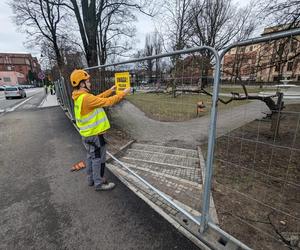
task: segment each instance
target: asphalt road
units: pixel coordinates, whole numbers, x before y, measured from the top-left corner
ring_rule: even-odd
[[[13,111],[16,110],[26,109],[35,108],[39,106],[43,99],[45,94],[43,88],[35,88],[31,89],[27,89],[25,90],[27,97],[22,99],[18,98],[11,99],[5,100],[5,96],[3,91],[0,92],[0,113]]]
[[[129,249],[197,249],[197,247],[178,232],[166,221],[113,176],[108,174],[109,178],[118,185],[114,190],[107,192],[95,192],[92,188],[87,186],[85,172],[70,172],[71,165],[84,158],[85,153],[79,135],[59,107],[39,109],[18,110],[0,115],[0,191],[1,195],[0,204],[0,249],[99,249],[103,250],[120,249],[124,250]]]

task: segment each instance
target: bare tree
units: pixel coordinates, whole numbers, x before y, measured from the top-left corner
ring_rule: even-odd
[[[163,24],[163,31],[166,35],[164,40],[167,45],[166,50],[173,50],[171,51],[181,50],[187,48],[190,37],[189,29],[191,28],[191,24],[190,20],[191,18],[190,14],[190,10],[193,0],[174,0],[170,1],[165,1],[165,2],[162,8],[162,12],[159,19],[160,25]],[[169,74],[173,77],[168,83],[172,88],[173,97],[175,98],[176,96],[175,92],[177,83],[177,65],[180,64],[181,56],[177,55],[171,57],[171,61],[173,65],[170,69]]]
[[[157,30],[156,32],[154,32],[152,39],[154,49],[153,53],[155,54],[153,55],[157,55],[161,54],[162,50],[162,41],[161,37],[158,32]],[[155,72],[156,80],[157,80],[160,73],[161,68],[160,67],[160,60],[161,59],[157,58],[155,60]]]
[[[232,0],[201,0],[203,1],[193,3],[190,13],[191,17],[192,27],[190,31],[191,35],[191,42],[193,45],[202,46],[204,45],[214,47],[217,51],[221,50],[229,44],[235,41],[247,39],[253,32],[256,24],[255,19],[253,15],[255,10],[253,4],[242,8],[238,8],[232,4]]]
[[[128,42],[128,38],[133,38],[136,32],[135,28],[132,24],[136,19],[135,15],[133,15],[132,10],[128,1],[122,3],[119,1],[112,2],[106,1],[101,1],[102,6],[99,6],[99,12],[100,20],[99,20],[97,37],[98,41],[99,60],[100,64],[104,64],[109,56],[124,55],[124,53],[131,49],[130,43]]]
[[[209,46],[214,48],[219,51],[225,48],[228,44],[238,40],[242,40],[248,38],[253,32],[256,24],[255,19],[253,16],[253,6],[248,6],[242,9],[239,9],[233,5],[231,0],[203,0],[199,2],[193,2],[192,7],[190,11],[192,28],[189,30],[190,36],[190,44],[196,46]],[[207,50],[201,53],[205,57],[211,60],[212,54]],[[203,75],[206,76],[209,69],[208,65],[205,65]],[[207,78],[204,78],[202,84],[207,85]]]
[[[145,43],[144,56],[148,56],[157,55],[161,53],[162,51],[162,42],[161,37],[157,31],[154,32],[146,35]],[[154,63],[154,60],[147,60],[147,65],[148,77],[150,81],[151,83],[152,81],[152,75],[154,65],[155,67],[155,78],[157,81],[160,70],[160,59],[158,58],[156,58]]]
[[[121,36],[126,37],[133,37],[135,30],[131,24],[135,19],[133,12],[133,10],[137,10],[146,14],[148,14],[144,10],[145,3],[140,2],[138,3],[134,0],[92,0],[88,1],[82,0],[69,0],[70,4],[64,3],[75,15],[79,28],[79,30],[88,65],[93,66],[98,65],[98,58],[100,64],[104,64],[106,61],[108,56],[113,54],[120,53],[129,48],[128,42],[123,43],[119,42],[122,41]]]
[[[81,10],[77,0],[70,0],[70,4],[68,3],[64,3],[65,7],[66,6],[74,12],[79,28],[79,30],[83,45],[88,65],[93,66],[97,65],[97,30],[99,19],[97,16],[96,4],[96,0],[85,1],[83,0],[81,2]]]
[[[154,45],[151,38],[151,34],[147,34],[145,40],[144,56],[152,56],[154,51]],[[146,65],[146,69],[148,77],[148,82],[151,82],[152,80],[152,75],[153,67],[154,65],[153,60],[147,60]]]
[[[280,25],[285,24],[290,28],[299,27],[300,21],[300,1],[294,0],[269,0],[261,3],[260,6],[263,11],[262,19],[267,19],[268,22],[273,24],[274,25]]]
[[[14,13],[14,17],[16,24],[22,28],[30,37],[34,42],[40,46],[46,42],[50,47],[53,51],[55,56],[56,61],[60,70],[62,70],[64,63],[62,55],[59,44],[60,42],[62,31],[62,23],[64,19],[65,15],[62,10],[61,5],[62,0],[23,0],[25,1],[12,0],[10,4],[12,8]]]
[[[171,1],[166,1],[162,9],[163,10],[160,16],[160,22],[165,26],[166,40],[168,41],[169,45],[172,50],[179,50],[184,49],[187,45],[189,38],[189,32],[188,32],[191,27],[190,18],[191,18],[189,14],[191,5],[193,0],[173,0]]]
[[[147,34],[145,40],[145,45],[143,50],[138,50],[134,56],[136,58],[146,57],[148,56],[159,55],[162,51],[162,44],[161,35],[157,32],[159,31],[155,31],[155,32]],[[148,82],[151,83],[154,81],[153,76],[153,72],[155,68],[155,80],[156,82],[159,77],[161,69],[161,61],[158,57],[157,59],[147,60],[140,62],[135,63],[135,69],[138,73],[137,75],[146,73]]]

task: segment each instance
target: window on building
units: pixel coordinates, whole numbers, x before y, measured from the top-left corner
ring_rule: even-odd
[[[245,47],[242,47],[241,50],[241,52],[245,52]]]
[[[281,55],[283,54],[284,50],[284,44],[280,44],[278,50],[278,54]]]
[[[3,77],[3,81],[9,83],[7,82],[11,82],[11,78],[9,77]]]
[[[248,59],[246,58],[242,58],[241,62],[244,64],[247,64],[248,63]]]
[[[298,43],[297,41],[292,41],[291,46],[291,52],[296,52]]]
[[[253,46],[250,46],[249,51],[253,51]]]
[[[289,62],[287,64],[287,71],[292,71],[293,67],[293,61]]]
[[[279,72],[280,68],[280,64],[276,64],[275,67],[275,72]]]

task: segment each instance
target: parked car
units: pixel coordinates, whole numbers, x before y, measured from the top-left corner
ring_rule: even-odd
[[[7,99],[17,97],[21,98],[25,98],[26,97],[26,93],[25,91],[22,87],[16,86],[7,86],[5,89],[5,98]]]
[[[5,86],[0,86],[0,91],[5,91]]]

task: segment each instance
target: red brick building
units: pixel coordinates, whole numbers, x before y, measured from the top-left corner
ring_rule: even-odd
[[[3,72],[12,71],[20,73],[24,75],[24,77],[18,79],[19,84],[31,84],[31,81],[37,78],[37,74],[41,71],[40,64],[39,65],[37,58],[32,56],[31,54],[23,53],[0,53],[0,72],[2,71]]]

